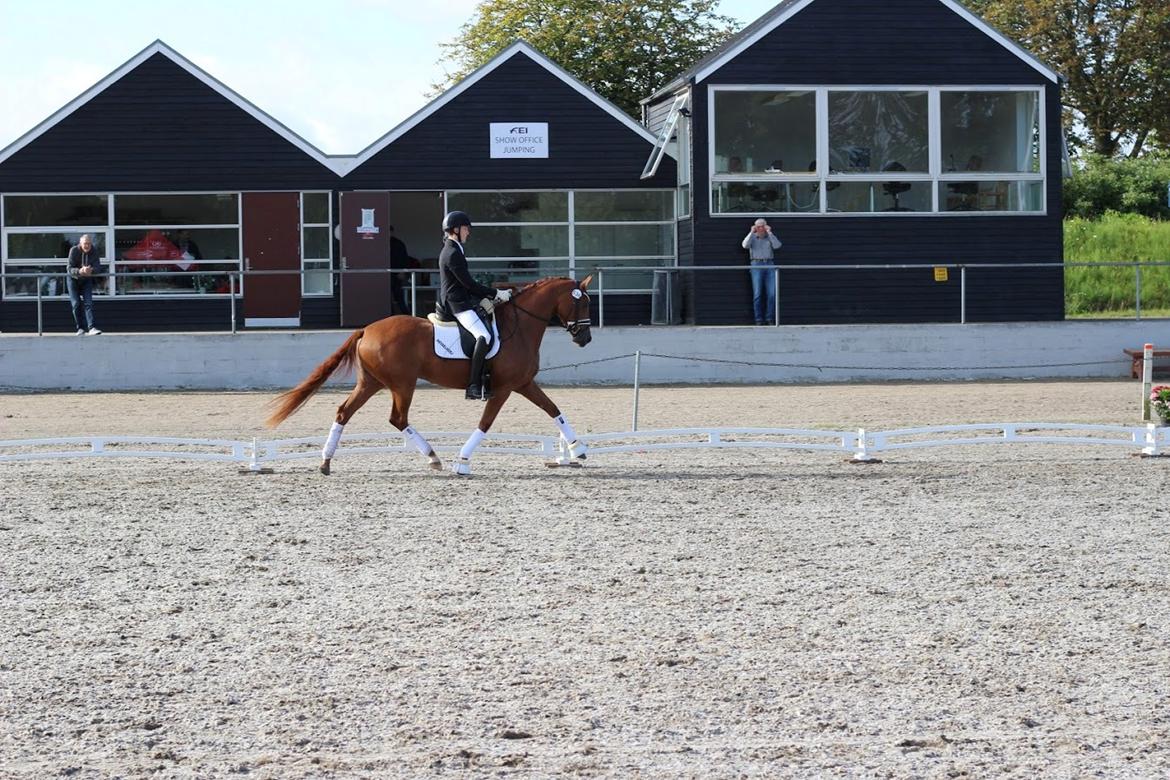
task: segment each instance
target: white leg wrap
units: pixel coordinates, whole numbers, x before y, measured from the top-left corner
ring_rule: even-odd
[[[567,442],[574,442],[576,439],[576,435],[572,426],[568,423],[563,414],[561,414],[554,418],[554,422]]]
[[[461,449],[459,455],[462,460],[469,460],[473,453],[485,436],[485,432],[478,429],[472,433],[467,441]]]
[[[345,425],[334,422],[331,428],[322,452],[322,456],[324,460],[328,460],[332,459],[337,447]]]
[[[413,443],[421,454],[428,457],[432,451],[431,445],[411,426],[407,426],[401,430],[406,439]]]

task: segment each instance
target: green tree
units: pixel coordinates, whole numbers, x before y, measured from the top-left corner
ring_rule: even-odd
[[[1166,96],[1170,88],[1170,3],[1165,0],[969,0],[967,4],[1069,79],[1063,93],[1071,144],[1111,158],[1127,147],[1129,156],[1138,157],[1146,147],[1170,143],[1170,110]]]
[[[440,44],[444,54],[439,61],[447,67],[446,79],[432,85],[436,94],[475,70],[516,40],[522,38],[587,85],[636,118],[640,115],[639,100],[653,93],[733,34],[738,26],[734,19],[714,12],[719,0],[482,0],[471,20],[464,24],[455,39]]]

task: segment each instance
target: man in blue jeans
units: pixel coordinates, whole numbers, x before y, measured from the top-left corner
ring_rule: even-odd
[[[91,235],[85,234],[80,237],[78,245],[71,248],[68,256],[66,281],[77,335],[99,335],[103,332],[96,327],[93,312],[93,290],[96,276],[103,272],[100,251],[93,245]]]
[[[782,243],[773,233],[765,219],[756,219],[751,231],[742,242],[742,247],[749,251],[750,262],[753,267],[750,272],[752,282],[755,325],[774,325],[776,293],[775,271],[764,267],[774,265],[774,250],[781,247]]]

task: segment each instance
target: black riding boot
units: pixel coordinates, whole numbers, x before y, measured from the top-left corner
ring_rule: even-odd
[[[471,400],[486,400],[492,396],[485,386],[483,380],[485,357],[489,349],[488,342],[482,338],[477,338],[470,364],[469,382],[464,398]]]

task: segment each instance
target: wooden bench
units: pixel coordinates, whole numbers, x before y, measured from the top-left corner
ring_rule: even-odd
[[[1137,379],[1141,379],[1144,357],[1144,349],[1140,348],[1138,349],[1123,349],[1124,353],[1130,356],[1132,360],[1131,373],[1131,377]],[[1170,358],[1170,349],[1163,349],[1155,348],[1152,352],[1154,363],[1153,376],[1170,376],[1170,363],[1163,366],[1158,365],[1160,359],[1165,359]]]

